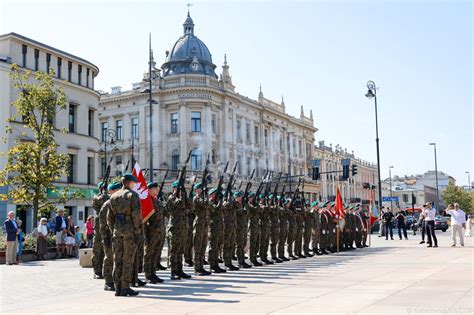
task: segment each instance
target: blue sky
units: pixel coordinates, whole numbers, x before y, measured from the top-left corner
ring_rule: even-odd
[[[427,143],[436,142],[438,146],[438,169],[455,176],[459,184],[467,185],[467,170],[474,176],[472,81],[472,2],[452,1],[194,1],[190,11],[195,24],[195,34],[207,44],[220,73],[224,53],[227,53],[231,75],[239,93],[256,99],[260,83],[265,97],[279,102],[283,94],[289,114],[298,115],[302,104],[307,115],[312,108],[318,130],[315,138],[346,148],[365,160],[376,161],[375,140],[374,104],[364,97],[367,80],[374,80],[378,86],[379,116],[382,176],[388,176],[388,165],[394,165],[393,174],[399,175],[421,173],[434,167],[433,149]],[[101,71],[95,86],[106,91],[117,84],[129,90],[132,82],[140,81],[147,66],[148,32],[152,33],[155,58],[159,66],[164,62],[164,54],[181,35],[187,10],[186,1],[8,1],[0,3],[0,34],[13,31],[82,57],[98,65]]]

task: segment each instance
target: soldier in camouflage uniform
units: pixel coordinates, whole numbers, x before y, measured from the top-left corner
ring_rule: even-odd
[[[326,202],[321,205],[319,212],[320,214],[321,225],[320,244],[321,253],[327,255],[328,253],[328,249],[330,244],[329,241],[329,229],[331,217],[329,213],[329,211],[326,207],[328,203],[329,202]]]
[[[369,224],[370,219],[367,210],[361,208],[359,214],[363,225],[362,236],[361,235],[362,238],[361,243],[362,247],[368,247],[367,243],[368,235],[370,229]],[[357,206],[360,207],[360,205]]]
[[[282,195],[277,197],[278,202],[277,204],[279,216],[279,229],[278,252],[278,258],[283,261],[290,261],[285,255],[285,247],[288,235],[288,210],[284,207],[285,199]]]
[[[319,205],[317,201],[313,201],[311,205],[311,209],[310,213],[312,218],[312,248],[313,254],[318,255],[322,255],[321,248],[320,243],[321,245],[321,222],[319,210]]]
[[[259,206],[260,228],[261,234],[260,238],[260,242],[259,255],[261,262],[268,264],[274,264],[268,258],[268,253],[270,237],[270,212],[269,208],[266,204],[265,196],[262,194],[259,199]]]
[[[158,184],[155,182],[150,182],[147,186],[153,205],[154,211],[156,211],[152,214],[144,225],[145,234],[144,249],[144,264],[143,268],[147,282],[154,284],[164,282],[156,274],[157,265],[156,267],[157,260],[156,258],[157,254],[159,239],[159,233],[158,231],[160,223],[159,208],[159,203],[157,198],[158,194]]]
[[[228,270],[233,271],[239,270],[240,269],[232,264],[232,258],[235,252],[236,228],[236,211],[238,207],[230,196],[226,196],[226,200],[224,201],[222,209],[223,211],[223,221],[224,227],[223,231],[224,235],[223,250],[223,255],[224,263]]]
[[[107,187],[104,187],[105,183],[102,182],[98,184],[100,191],[100,193],[93,198],[92,206],[96,213],[94,220],[94,234],[93,251],[92,262],[94,274],[94,279],[103,279],[102,271],[104,256],[104,252],[100,230],[100,223],[99,219],[101,207],[109,198],[107,191]]]
[[[298,226],[297,228],[296,217],[296,211],[292,205],[291,204],[291,199],[287,199],[286,202],[288,224],[287,249],[289,257],[293,260],[297,260],[299,258],[294,255],[294,250],[293,252]]]
[[[269,204],[268,209],[270,217],[270,251],[272,260],[277,263],[282,263],[283,261],[278,258],[277,253],[277,247],[279,240],[280,231],[279,214],[279,208],[277,203],[272,200],[278,196],[269,195]]]
[[[100,228],[100,233],[104,250],[104,256],[102,274],[105,281],[104,290],[109,291],[115,291],[113,279],[113,262],[112,239],[112,231],[109,227],[107,221],[107,214],[110,207],[110,199],[103,204],[100,210],[99,216]],[[122,186],[121,183],[114,182],[107,186],[110,196],[112,196],[115,192],[119,191]]]
[[[209,192],[209,249],[208,258],[211,270],[212,270],[216,273],[223,273],[227,271],[219,267],[220,240],[223,227],[222,211],[220,201],[216,205],[217,195],[217,188],[212,188]]]
[[[294,251],[295,255],[299,258],[305,258],[307,257],[303,255],[302,250],[302,240],[304,228],[304,219],[303,215],[304,207],[300,200],[295,206],[295,214],[296,226],[297,226],[296,230],[294,247]]]
[[[184,203],[185,193],[182,189],[178,194],[178,188],[180,184],[178,180],[172,183],[173,192],[169,197],[167,204],[168,211],[170,215],[168,226],[169,248],[168,246],[171,272],[170,280],[178,280],[182,278],[190,278],[191,276],[183,272],[183,266],[184,244],[186,240],[187,226],[186,208]]]
[[[157,196],[158,209],[155,209],[156,213],[154,214],[157,216],[158,226],[156,230],[157,238],[157,247],[155,253],[155,265],[158,270],[165,270],[168,269],[161,264],[162,252],[164,244],[166,237],[166,220],[169,216],[167,209],[165,205],[165,201],[161,199],[160,200],[161,196]]]
[[[140,198],[136,192],[131,189],[135,186],[136,178],[131,174],[124,174],[122,181],[123,187],[111,197],[110,206],[107,215],[107,220],[109,227],[113,230],[112,243],[112,247],[114,254],[114,261],[113,276],[116,296],[130,296],[137,295],[138,292],[131,289],[130,285],[132,281],[133,265],[136,246],[142,241],[143,236],[142,215]]]
[[[336,252],[336,239],[337,241],[336,228],[337,220],[334,207],[335,207],[335,203],[331,201],[331,203],[327,205],[327,212],[329,215],[328,230],[328,234],[329,242],[328,240],[329,250],[332,254]]]
[[[194,251],[194,265],[195,273],[202,276],[209,275],[212,273],[204,269],[205,256],[208,238],[208,223],[209,207],[208,203],[203,194],[201,182],[194,185],[194,189],[195,195],[193,199],[193,208],[196,218],[194,225],[194,233],[193,237]]]
[[[259,207],[254,205],[255,193],[249,192],[248,202],[246,206],[248,210],[249,218],[249,258],[251,263],[255,266],[262,266],[262,263],[257,260],[258,251],[260,246],[260,224]]]
[[[186,263],[188,267],[193,267],[193,242],[194,226],[194,222],[196,218],[196,216],[194,212],[192,204],[192,200],[187,196],[186,197],[187,220],[186,241],[185,243],[184,252],[185,263]]]
[[[304,232],[303,236],[304,240],[303,247],[304,252],[304,256],[308,257],[312,257],[314,255],[310,253],[310,246],[312,233],[313,223],[313,217],[310,206],[309,205],[309,201],[307,201],[305,205],[303,213],[304,225]]]
[[[243,200],[243,194],[241,191],[237,191],[234,193],[234,197],[236,205],[236,231],[235,250],[238,263],[240,268],[251,268],[251,265],[247,264],[245,260],[245,247],[247,238],[248,230],[248,212],[247,208],[242,206]]]

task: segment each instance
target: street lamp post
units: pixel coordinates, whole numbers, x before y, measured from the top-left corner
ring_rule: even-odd
[[[436,193],[437,197],[436,202],[436,208],[438,212],[440,211],[439,206],[439,195],[438,178],[437,160],[437,158],[436,143],[429,143],[429,145],[433,145],[434,149],[435,166],[435,170],[436,188]]]
[[[368,91],[366,95],[365,96],[370,99],[374,98],[375,106],[375,111],[376,133],[376,145],[377,155],[378,177],[378,188],[379,209],[381,209],[382,205],[382,190],[380,166],[380,153],[379,146],[378,125],[377,100],[376,89],[376,83],[372,81],[368,81],[367,84]]]
[[[472,187],[470,177],[470,172],[468,171],[464,172],[467,174],[468,178],[468,190],[470,193],[471,189],[471,185]]]
[[[392,190],[392,184],[391,169],[395,168],[393,167],[395,166],[389,166],[389,170],[390,186],[390,196],[391,200],[390,201],[391,207],[391,211],[393,211],[393,203],[392,199],[393,195]]]
[[[108,159],[107,158],[107,143],[109,138],[110,140],[110,144],[112,145],[114,144],[114,140],[116,136],[116,131],[112,129],[107,129],[104,136],[104,146],[105,144],[104,151],[104,155],[106,166],[105,164],[105,168],[103,171],[104,176],[107,168]]]

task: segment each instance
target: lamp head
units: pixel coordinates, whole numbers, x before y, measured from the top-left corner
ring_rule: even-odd
[[[364,95],[371,100],[375,97],[375,95],[370,88],[367,93],[367,94]]]
[[[429,145],[434,145],[435,147],[436,143],[429,143]]]

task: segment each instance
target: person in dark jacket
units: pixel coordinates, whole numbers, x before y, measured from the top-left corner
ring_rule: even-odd
[[[67,226],[67,221],[65,217],[64,219],[64,210],[59,208],[58,213],[58,214],[55,218],[55,233],[56,237],[57,253],[57,257],[58,259],[61,254],[61,258],[64,258],[66,254],[66,248]]]
[[[9,211],[7,220],[4,223],[4,228],[6,232],[7,236],[6,243],[6,265],[18,265],[17,256],[18,240],[18,236],[21,231],[15,219],[15,212]]]

